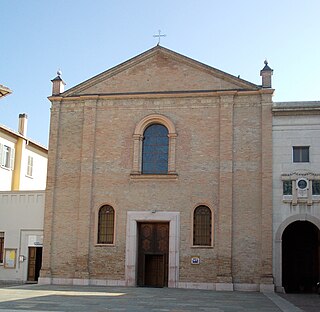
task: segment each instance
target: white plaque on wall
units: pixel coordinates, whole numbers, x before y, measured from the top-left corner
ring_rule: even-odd
[[[28,246],[31,247],[42,247],[43,243],[43,236],[39,235],[30,235],[28,238]]]

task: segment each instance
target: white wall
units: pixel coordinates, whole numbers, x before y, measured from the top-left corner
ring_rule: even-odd
[[[46,186],[47,166],[47,155],[44,153],[26,144],[26,148],[23,154],[23,160],[21,165],[20,186],[20,190],[45,190]],[[28,155],[33,157],[33,173],[32,177],[27,176]]]
[[[0,192],[0,231],[5,232],[4,247],[9,248],[17,249],[16,269],[7,269],[2,265],[0,265],[0,280],[13,281],[27,281],[28,258],[28,245],[30,236],[36,236],[41,237],[43,234],[43,221],[44,215],[45,191],[20,191],[18,192]],[[24,255],[27,259],[23,262],[19,262],[19,255]]]
[[[281,174],[289,174],[295,172],[303,173],[304,172],[310,172],[316,174],[320,174],[320,115],[308,115],[292,116],[274,116],[273,121],[273,214],[274,256],[274,269],[275,285],[279,291],[282,281],[281,236],[286,226],[290,223],[299,220],[307,220],[316,224],[320,224],[320,202],[313,195],[313,202],[311,206],[301,202],[294,206],[289,202],[284,201],[283,192],[283,183],[281,179]],[[310,146],[310,163],[293,163],[292,158],[292,146]]]

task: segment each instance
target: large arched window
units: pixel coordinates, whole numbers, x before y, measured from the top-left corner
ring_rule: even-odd
[[[148,126],[144,132],[142,150],[142,174],[168,174],[168,150],[169,146],[168,129],[164,126],[160,124],[153,124]]]
[[[97,239],[98,244],[113,244],[114,242],[114,220],[115,215],[114,210],[111,206],[107,205],[105,205],[100,208],[98,218],[98,241]]]
[[[176,140],[177,134],[174,125],[170,119],[165,116],[157,114],[153,114],[145,117],[137,124],[133,136],[133,165],[131,174],[133,178],[149,178],[153,175],[158,175],[158,178],[177,178],[175,160]]]
[[[193,218],[193,245],[196,246],[212,246],[212,214],[210,208],[202,205],[197,207],[194,211]]]

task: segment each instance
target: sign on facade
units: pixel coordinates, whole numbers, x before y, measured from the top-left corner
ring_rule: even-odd
[[[4,268],[13,269],[16,267],[16,249],[7,249],[6,247],[5,251],[4,266]]]
[[[28,238],[28,246],[31,247],[41,247],[43,244],[43,236],[39,235],[30,235]]]
[[[200,257],[198,256],[195,256],[191,257],[191,264],[194,265],[199,265],[200,263]]]

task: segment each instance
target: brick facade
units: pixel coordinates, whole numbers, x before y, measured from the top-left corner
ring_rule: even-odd
[[[169,258],[169,287],[188,287],[229,290],[236,289],[271,290],[273,286],[272,271],[272,118],[271,111],[273,90],[255,85],[185,57],[162,47],[156,47],[61,94],[50,97],[52,103],[50,133],[49,162],[44,231],[44,252],[40,283],[100,284],[105,285],[134,285],[135,272],[134,237],[127,231],[133,231],[127,223],[142,220],[163,220],[175,224],[170,229],[176,233],[170,242],[171,246]],[[147,176],[137,172],[139,157],[139,138],[134,134],[138,124],[149,115],[171,122],[176,131],[170,141],[171,155],[169,167],[175,169],[167,176]],[[212,210],[213,244],[209,247],[192,247],[193,211],[199,205],[206,205]],[[97,216],[99,208],[107,203],[115,209],[115,240],[113,245],[97,245]],[[191,265],[191,256],[200,256],[200,265]],[[135,214],[132,220],[128,217],[130,213]]]

